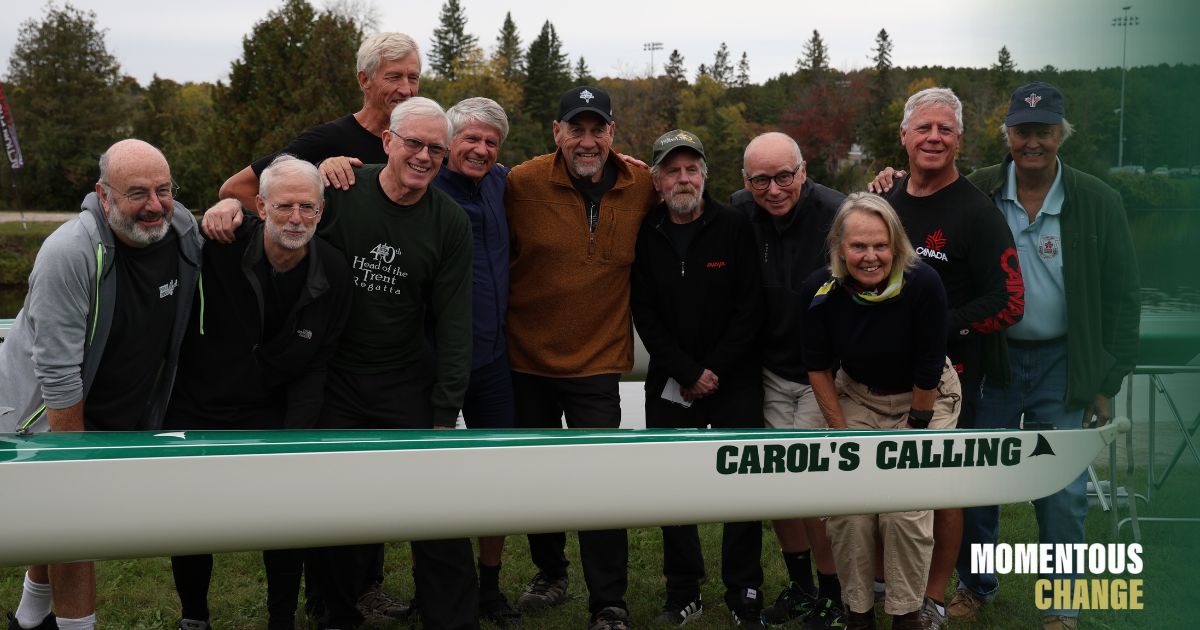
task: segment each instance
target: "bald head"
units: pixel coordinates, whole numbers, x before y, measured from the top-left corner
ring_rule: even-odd
[[[745,186],[760,207],[773,216],[784,217],[792,211],[799,199],[805,179],[805,172],[801,152],[797,143],[788,135],[776,131],[758,135],[749,143],[744,152],[743,171]]]
[[[96,189],[110,227],[118,239],[130,246],[143,247],[158,241],[166,235],[173,212],[173,185],[167,160],[157,148],[141,140],[127,139],[115,143],[99,158],[100,174]]]

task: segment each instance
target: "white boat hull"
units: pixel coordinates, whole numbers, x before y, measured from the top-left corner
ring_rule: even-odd
[[[64,434],[24,437],[0,434],[0,506],[0,565],[302,547],[485,535],[884,512],[1016,502],[1052,494],[1082,473],[1117,431],[1114,425],[1100,430],[947,432],[721,431],[496,432],[440,431],[300,432],[223,432],[148,434]]]

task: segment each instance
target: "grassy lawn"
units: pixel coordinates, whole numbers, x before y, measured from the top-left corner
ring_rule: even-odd
[[[1195,525],[1169,524],[1143,525],[1144,564],[1144,610],[1084,612],[1085,628],[1193,628],[1200,608],[1186,578],[1188,568],[1200,566],[1200,529]],[[167,558],[103,562],[99,568],[99,617],[104,628],[174,628],[179,610]],[[265,593],[260,556],[256,553],[218,554],[210,603],[218,628],[265,628]],[[646,625],[656,614],[665,594],[661,571],[661,539],[658,529],[630,530],[630,583],[628,601],[635,624]],[[1001,577],[1001,591],[996,604],[985,608],[974,628],[1040,628],[1040,614],[1033,605],[1034,576],[1010,575]],[[1200,471],[1192,465],[1181,467],[1168,485],[1155,496],[1155,505],[1141,508],[1142,516],[1157,514],[1200,516],[1195,488],[1200,487]],[[719,565],[719,524],[701,527],[710,578],[703,588],[708,609],[694,628],[730,627],[722,599]],[[583,578],[577,561],[571,566],[572,599],[561,608],[527,618],[525,627],[546,629],[582,627],[587,617]],[[510,599],[516,597],[534,570],[525,556],[527,547],[523,537],[511,537],[506,554],[503,578]],[[1030,504],[1015,504],[1003,510],[1002,542],[1036,542],[1038,533]],[[413,594],[407,545],[390,544],[386,589],[407,599]],[[787,582],[771,528],[764,524],[765,592],[771,600]],[[23,570],[12,567],[0,569],[0,607],[12,609],[19,598]],[[1111,542],[1108,515],[1095,508],[1088,518],[1089,542]],[[568,556],[578,558],[573,536]],[[1130,542],[1130,529],[1124,528],[1121,542]],[[303,618],[297,627],[309,627]],[[882,628],[889,626],[881,613]]]

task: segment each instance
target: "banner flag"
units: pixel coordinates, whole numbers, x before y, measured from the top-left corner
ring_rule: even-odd
[[[2,83],[0,83],[0,133],[2,133],[4,147],[12,169],[17,170],[23,168],[24,162],[17,137],[15,122],[5,96]]]

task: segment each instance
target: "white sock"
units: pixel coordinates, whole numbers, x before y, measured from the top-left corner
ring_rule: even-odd
[[[94,630],[96,619],[95,612],[85,617],[76,619],[70,619],[59,617],[57,620],[59,630]]]
[[[36,628],[51,613],[52,597],[50,585],[34,582],[26,571],[24,585],[20,602],[14,616],[21,628]]]

